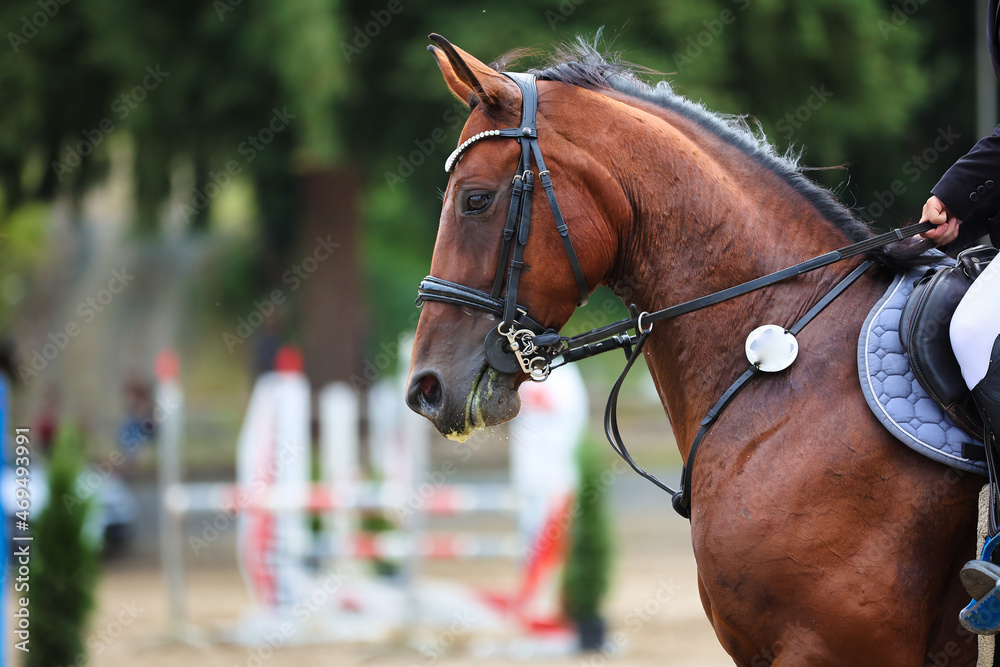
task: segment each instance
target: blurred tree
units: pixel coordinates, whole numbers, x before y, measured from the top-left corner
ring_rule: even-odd
[[[678,91],[719,111],[757,118],[776,144],[805,150],[804,163],[819,166],[848,164],[847,171],[817,172],[827,186],[838,186],[861,216],[892,225],[917,213],[927,191],[948,163],[973,142],[973,1],[950,5],[872,0],[700,0],[696,2],[635,1],[626,5],[579,0],[485,0],[472,4],[451,0],[431,4],[400,0],[173,1],[152,5],[134,0],[60,4],[54,0],[13,0],[0,6],[9,49],[0,50],[0,188],[0,216],[25,202],[68,192],[78,197],[106,171],[110,141],[120,129],[132,147],[138,229],[155,231],[171,191],[175,198],[167,212],[200,230],[208,225],[217,195],[235,178],[250,180],[261,222],[256,294],[266,293],[317,248],[317,237],[338,244],[333,261],[321,261],[296,296],[308,361],[315,383],[347,375],[363,338],[363,303],[372,304],[369,350],[373,352],[415,323],[412,301],[415,282],[427,269],[445,176],[440,167],[464,123],[465,111],[448,93],[431,57],[424,53],[429,31],[439,32],[485,61],[516,47],[541,48],[604,28],[607,47],[633,62],[664,72]],[[363,254],[366,287],[363,291],[356,252]],[[945,151],[933,147],[942,134],[953,138]],[[529,55],[522,66],[540,62]]]
[[[363,146],[368,182],[366,201],[365,252],[370,294],[379,306],[373,317],[377,344],[414,325],[415,315],[410,303],[416,281],[427,272],[445,176],[440,166],[453,148],[467,113],[447,90],[431,57],[423,54],[429,32],[437,32],[486,62],[519,46],[547,52],[553,43],[593,35],[604,25],[603,46],[640,65],[666,74],[649,73],[651,82],[666,77],[677,91],[722,113],[746,114],[760,123],[776,146],[804,151],[803,164],[819,167],[846,164],[846,170],[812,172],[827,186],[839,189],[846,203],[864,217],[897,226],[899,217],[917,215],[929,188],[946,165],[946,159],[913,175],[911,157],[932,147],[940,129],[950,126],[963,137],[971,133],[973,2],[944,6],[928,3],[907,14],[890,0],[704,0],[697,2],[638,0],[627,5],[571,0],[463,3],[453,0],[424,7],[403,3],[403,18],[375,31],[367,44],[358,36],[372,20],[379,3],[350,2],[350,20],[357,26],[347,39],[352,92],[345,117],[356,130],[354,142]],[[901,178],[907,190],[887,207],[875,199]],[[529,54],[517,67],[537,65],[540,59]]]
[[[251,177],[261,220],[261,271],[255,273],[256,294],[270,294],[276,286],[293,294],[303,326],[307,373],[316,386],[335,379],[347,379],[361,355],[362,315],[359,274],[353,232],[357,225],[356,215],[338,215],[341,210],[353,211],[359,194],[357,174],[338,168],[344,156],[338,105],[344,94],[342,61],[336,45],[341,32],[337,0],[291,0],[279,3],[177,0],[152,7],[134,0],[116,0],[92,7],[90,17],[105,60],[120,64],[117,80],[147,83],[148,70],[162,71],[162,83],[151,80],[150,103],[137,103],[129,126],[136,141],[136,184],[140,225],[155,227],[159,207],[170,193],[172,173],[179,158],[190,165],[194,188],[190,196],[183,196],[178,211],[196,230],[206,226],[213,201],[236,177]],[[318,261],[318,238],[339,246],[332,261]],[[330,192],[310,186],[318,180],[332,187]],[[329,290],[330,285],[344,285],[344,290]],[[328,312],[336,313],[338,319],[331,323]]]
[[[339,123],[338,104],[345,93],[337,0],[289,0],[279,3],[180,0],[152,5],[131,0],[69,4],[26,1],[6,3],[0,10],[0,24],[9,27],[10,50],[0,51],[0,87],[15,103],[0,109],[0,182],[8,212],[28,199],[50,199],[59,191],[72,193],[76,201],[107,165],[113,134],[126,135],[132,147],[137,229],[155,232],[164,216],[180,217],[194,230],[205,229],[214,200],[237,178],[252,180],[261,224],[262,250],[255,294],[307,285],[299,299],[301,316],[310,323],[306,344],[315,383],[347,377],[353,368],[347,360],[360,357],[361,319],[360,284],[354,236],[360,179],[355,169],[343,169],[345,125]],[[336,260],[322,263],[297,284],[283,278],[328,235],[338,247]],[[343,290],[316,291],[315,283],[343,285]],[[336,311],[339,321],[324,323],[323,313]],[[309,185],[318,181],[332,187],[333,193]],[[176,185],[177,175],[187,174],[187,187]],[[300,219],[309,222],[304,239]],[[337,347],[328,344],[335,335],[341,340]]]
[[[47,165],[63,156],[63,150],[76,135],[74,144],[82,139],[81,131],[97,129],[102,118],[107,114],[115,83],[113,72],[103,63],[94,61],[90,48],[94,39],[93,29],[84,18],[84,5],[80,3],[42,7],[40,3],[24,1],[0,3],[0,25],[4,28],[6,45],[0,52],[0,86],[5,102],[0,109],[0,185],[3,189],[3,207],[9,211],[28,199],[51,199],[63,179]],[[103,160],[89,153],[73,166],[75,178],[65,183],[77,195],[100,174]]]

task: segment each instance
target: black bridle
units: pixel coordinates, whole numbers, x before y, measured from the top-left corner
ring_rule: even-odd
[[[538,103],[536,80],[533,74],[503,73],[518,85],[522,94],[522,127],[484,131],[463,142],[446,160],[445,170],[450,173],[465,151],[480,140],[496,137],[516,139],[522,147],[491,294],[432,276],[425,277],[419,285],[416,306],[431,300],[471,308],[503,318],[500,324],[485,336],[485,355],[489,366],[504,374],[526,373],[534,381],[544,381],[553,368],[615,349],[624,349],[628,363],[610,393],[604,420],[606,434],[613,448],[636,472],[673,496],[673,506],[684,518],[690,518],[690,478],[696,452],[704,435],[736,394],[762,370],[753,365],[734,382],[707,414],[690,450],[679,489],[674,490],[638,466],[626,448],[617,425],[617,399],[625,377],[641,353],[654,323],[692,312],[855,256],[867,254],[888,244],[932,229],[932,223],[922,223],[899,229],[830,252],[760,278],[700,298],[649,313],[630,306],[630,317],[568,338],[530,317],[527,307],[517,304],[517,291],[523,264],[523,251],[529,237],[534,186],[533,157],[580,293],[579,307],[586,304],[590,292],[556,199],[549,172],[545,168],[537,137],[536,119]],[[787,329],[787,333],[798,334],[812,319],[862,275],[875,261],[865,260],[840,281],[801,318]],[[501,297],[505,273],[507,290]]]
[[[588,286],[556,199],[551,179],[538,144],[536,119],[538,102],[536,79],[533,74],[505,73],[519,88],[522,94],[521,127],[486,131],[471,137],[460,145],[446,161],[445,170],[450,173],[465,151],[480,140],[496,137],[516,139],[522,148],[518,169],[514,176],[510,206],[508,211],[498,263],[490,294],[461,285],[429,276],[422,281],[418,290],[418,301],[436,301],[471,307],[503,318],[499,326],[489,332],[485,341],[487,361],[498,371],[509,374],[525,372],[535,381],[543,381],[550,374],[552,359],[561,352],[561,338],[556,330],[547,329],[527,314],[527,309],[516,304],[525,246],[529,237],[535,176],[532,170],[532,157],[538,169],[538,178],[544,190],[580,294],[578,306],[586,305],[589,297]],[[505,296],[501,298],[505,273],[507,287]]]

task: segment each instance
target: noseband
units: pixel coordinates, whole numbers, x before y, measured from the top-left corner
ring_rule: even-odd
[[[485,344],[487,361],[497,371],[508,374],[523,372],[536,381],[542,381],[550,374],[552,361],[563,349],[562,337],[553,329],[548,329],[528,315],[526,307],[517,304],[517,293],[523,262],[523,255],[530,231],[535,174],[532,170],[532,157],[538,169],[538,178],[546,194],[547,199],[580,293],[579,306],[585,305],[589,297],[588,285],[557,202],[549,172],[546,168],[538,142],[536,121],[538,102],[536,79],[533,74],[503,73],[518,86],[522,94],[521,127],[486,131],[468,138],[447,158],[445,172],[451,172],[466,150],[481,140],[499,137],[516,139],[521,147],[519,166],[514,176],[511,200],[506,220],[498,264],[490,294],[459,284],[429,276],[419,283],[417,303],[435,301],[468,307],[502,317],[501,323],[486,336]],[[505,273],[507,287],[505,296],[501,297]]]
[[[538,98],[534,74],[502,73],[516,83],[522,92],[522,127],[481,132],[462,143],[446,161],[445,170],[450,173],[464,152],[479,141],[496,137],[517,139],[522,149],[515,180],[491,294],[429,275],[420,282],[416,306],[428,300],[481,310],[503,320],[485,336],[485,357],[494,370],[507,374],[526,373],[533,381],[544,381],[555,367],[615,349],[624,349],[628,362],[609,395],[604,421],[605,431],[614,450],[640,475],[672,495],[675,511],[690,519],[690,477],[699,444],[729,402],[754,377],[762,372],[759,364],[752,365],[729,388],[708,412],[691,446],[678,490],[672,489],[636,465],[620,436],[617,423],[617,397],[627,374],[640,355],[654,323],[692,312],[852,257],[868,254],[893,242],[930,230],[932,223],[915,224],[858,242],[762,277],[693,300],[648,313],[631,306],[629,318],[567,338],[529,316],[526,307],[517,304],[517,291],[523,263],[523,252],[529,236],[534,178],[532,156],[538,168],[538,178],[544,189],[580,293],[579,307],[588,301],[588,287],[559,207],[538,143],[536,121]],[[820,312],[870,268],[874,261],[868,258],[841,280],[784,333],[795,336]],[[501,298],[505,272],[508,280],[506,294]]]

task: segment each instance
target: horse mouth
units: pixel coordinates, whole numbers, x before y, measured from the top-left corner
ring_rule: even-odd
[[[442,433],[446,438],[459,442],[464,442],[478,430],[509,421],[518,414],[520,407],[520,397],[513,384],[511,377],[502,375],[485,363],[474,379],[469,393],[465,402],[462,426]]]

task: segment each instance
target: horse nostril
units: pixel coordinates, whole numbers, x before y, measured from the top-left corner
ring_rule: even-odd
[[[435,373],[428,372],[413,379],[407,397],[409,406],[415,411],[426,416],[430,412],[436,412],[440,407],[443,394],[441,382]]]
[[[422,397],[428,405],[435,406],[440,402],[441,394],[441,387],[439,382],[435,376],[431,375],[426,375],[420,382],[419,390]]]

